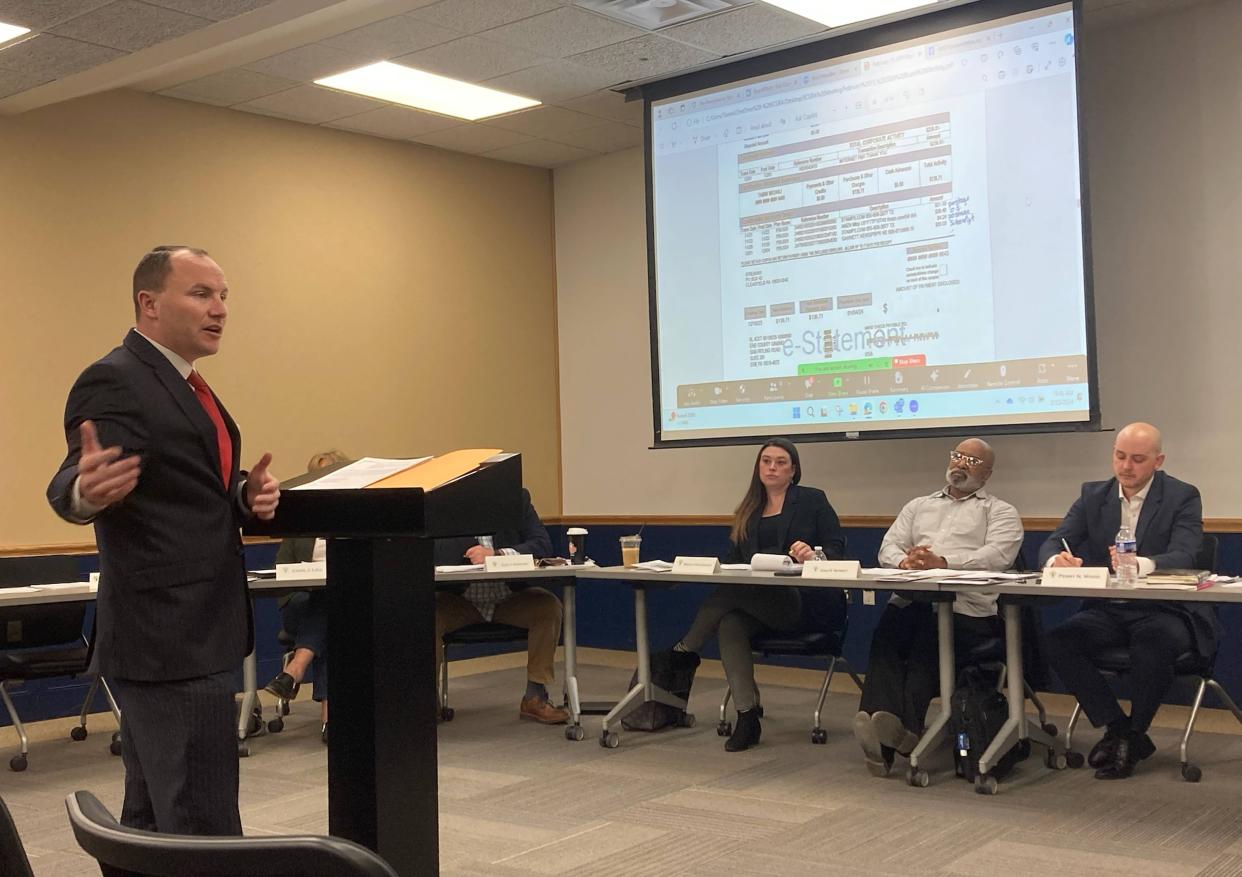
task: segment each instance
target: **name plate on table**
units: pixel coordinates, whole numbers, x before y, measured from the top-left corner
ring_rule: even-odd
[[[276,564],[276,579],[280,581],[316,579],[326,579],[326,561],[311,562],[283,564]]]
[[[1041,585],[1066,587],[1107,588],[1109,579],[1109,571],[1107,567],[1048,567],[1042,572]]]
[[[719,559],[712,557],[697,557],[677,556],[671,569],[674,574],[698,574],[709,575],[717,573],[720,567]]]
[[[816,579],[858,579],[862,566],[858,560],[810,560],[803,563],[802,577]]]
[[[534,558],[532,554],[519,554],[515,555],[498,554],[484,558],[484,567],[486,572],[501,572],[531,570],[535,569]]]

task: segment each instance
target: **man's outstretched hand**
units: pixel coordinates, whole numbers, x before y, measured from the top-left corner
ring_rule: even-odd
[[[91,420],[84,420],[80,425],[81,449],[78,466],[78,488],[81,499],[96,509],[104,508],[122,500],[136,487],[141,471],[141,459],[137,454],[121,459],[123,449],[118,446],[102,448],[95,426]]]

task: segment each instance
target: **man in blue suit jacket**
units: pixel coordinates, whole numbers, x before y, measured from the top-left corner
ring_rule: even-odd
[[[1137,762],[1151,755],[1155,747],[1146,732],[1174,678],[1173,668],[1178,656],[1193,651],[1208,657],[1216,652],[1218,624],[1211,607],[1182,603],[1165,603],[1096,600],[1048,634],[1049,661],[1096,727],[1107,726],[1107,732],[1088,757],[1100,780],[1130,777]],[[1081,494],[1041,549],[1039,562],[1046,566],[1115,566],[1114,537],[1124,521],[1135,535],[1141,576],[1157,568],[1188,568],[1195,564],[1202,540],[1202,505],[1198,489],[1159,470],[1165,459],[1159,430],[1147,423],[1132,423],[1118,433],[1113,450],[1114,479],[1083,484]],[[1120,647],[1131,650],[1131,715],[1126,715],[1093,659],[1099,652]]]

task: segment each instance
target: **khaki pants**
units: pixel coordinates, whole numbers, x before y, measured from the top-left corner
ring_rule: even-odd
[[[512,594],[495,607],[492,621],[528,629],[528,650],[527,673],[529,681],[548,685],[554,682],[554,658],[561,631],[562,617],[561,603],[554,594],[542,588],[532,587]],[[485,622],[476,607],[462,596],[439,591],[436,595],[436,679],[440,679],[440,666],[444,659],[443,648],[443,636],[468,625]]]

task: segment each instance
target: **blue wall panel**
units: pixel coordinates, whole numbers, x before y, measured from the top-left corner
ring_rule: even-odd
[[[582,646],[622,650],[634,649],[634,594],[621,581],[584,581],[578,588],[578,636]],[[683,585],[648,589],[649,636],[653,649],[671,647],[688,628],[701,601],[711,589],[707,586]],[[719,525],[653,525],[642,528],[642,558],[673,559],[676,555],[723,556],[728,546],[727,527]],[[13,691],[13,701],[25,721],[77,714],[88,687],[88,679],[57,679],[32,682]],[[1242,694],[1242,605],[1226,605],[1219,609],[1225,635],[1217,663],[1217,676],[1228,690]],[[845,649],[847,659],[855,670],[865,671],[869,642],[889,592],[876,592],[876,605],[863,605],[860,592],[855,591]],[[281,668],[281,650],[275,639],[281,622],[274,598],[256,600],[255,618],[259,684],[263,684]],[[619,537],[634,532],[632,527],[594,525],[587,540],[588,555],[604,566],[620,563]],[[852,528],[848,530],[850,556],[860,560],[864,567],[873,566],[884,531],[877,528]],[[1242,570],[1242,534],[1221,534],[1218,570],[1233,573]],[[1042,611],[1045,629],[1059,623],[1076,609],[1079,601],[1066,599],[1048,604]],[[274,563],[275,545],[248,546],[246,559],[250,568],[270,567]],[[1023,552],[1029,563],[1034,561],[1047,533],[1027,533]],[[476,649],[459,649],[455,655],[463,657],[508,650],[503,645]],[[565,554],[565,527],[551,527],[553,543],[558,553]],[[79,561],[82,577],[97,569],[97,558],[88,555]],[[1186,703],[1189,692],[1177,691],[1171,699]],[[93,706],[93,712],[107,709],[101,694]],[[707,657],[718,657],[714,643],[705,650]],[[815,666],[804,661],[780,661],[792,665]],[[0,725],[11,724],[7,716],[0,716]]]

